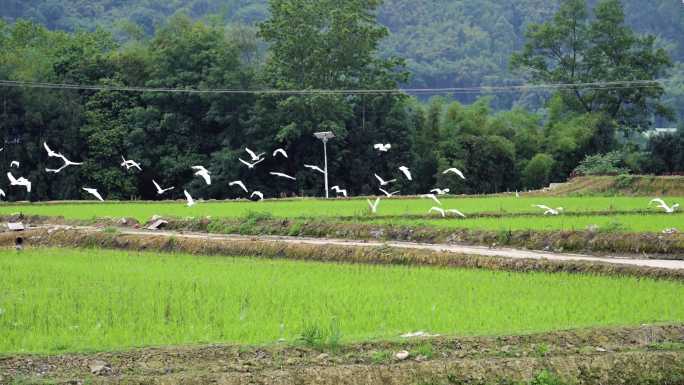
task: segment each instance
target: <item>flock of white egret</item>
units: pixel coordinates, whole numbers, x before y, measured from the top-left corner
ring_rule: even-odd
[[[421,198],[432,199],[438,206],[431,207],[428,213],[437,213],[443,217],[452,214],[463,218],[467,217],[457,209],[445,209],[438,197],[449,193],[450,189],[433,188],[430,193],[420,195]],[[63,164],[58,168],[45,168],[45,172],[57,174],[70,166],[81,166],[83,162],[73,162],[60,153],[54,151],[44,142],[44,148],[49,158],[59,158]],[[391,198],[397,195],[401,191],[391,191],[390,185],[397,182],[397,178],[386,180],[376,173],[374,177],[379,182],[378,190],[387,198]],[[259,164],[265,160],[266,153],[257,153],[246,147],[245,151],[249,156],[249,160],[238,158],[241,163],[250,169],[254,169]],[[240,180],[236,180],[229,183],[229,187],[238,187],[249,195],[250,199],[264,200],[264,194],[257,190],[250,192],[245,183]],[[30,193],[33,184],[24,177],[16,178],[10,170],[7,174],[11,186],[23,187]],[[195,171],[194,176],[202,178],[207,185],[211,185],[211,171],[200,165],[190,167]],[[673,213],[679,208],[679,204],[674,204],[670,206],[659,197],[650,201],[649,206],[655,204],[666,213]],[[554,208],[544,205],[534,205],[532,206],[543,210],[544,215],[559,215],[565,210],[561,207]],[[136,161],[122,157],[121,167],[127,170],[135,169],[142,171],[141,165]],[[463,172],[456,168],[450,168],[442,172],[444,175],[453,174],[465,181],[466,177]],[[391,144],[378,143],[373,146],[380,154],[389,152],[392,148]],[[379,208],[381,197],[377,197],[374,201],[367,199],[370,211],[375,214]],[[83,190],[90,194],[100,201],[105,201],[97,189],[83,186]],[[409,168],[401,165],[398,169],[406,180],[413,181],[413,177]],[[176,188],[174,187],[162,188],[156,181],[152,180],[158,195],[162,195]],[[348,197],[348,191],[336,185],[330,188],[339,197]],[[296,181],[296,178],[281,172],[271,171],[270,175],[280,178]],[[272,152],[272,157],[279,157],[288,158],[287,152],[281,147]],[[303,167],[325,175],[326,171],[317,166],[306,164]],[[196,202],[187,190],[184,191],[188,207],[192,207]],[[19,168],[21,164],[17,161],[11,161],[10,168]],[[0,196],[6,196],[4,191],[0,188]],[[516,191],[516,198],[520,196]]]

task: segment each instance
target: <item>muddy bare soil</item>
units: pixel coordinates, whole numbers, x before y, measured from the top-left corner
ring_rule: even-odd
[[[49,357],[19,356],[0,358],[0,383],[38,383],[48,381],[64,384],[92,383],[113,384],[329,384],[387,384],[406,385],[431,384],[509,384],[513,381],[529,381],[545,370],[562,379],[585,384],[684,384],[684,325],[683,325],[569,331],[521,336],[448,338],[440,337],[406,339],[402,341],[365,343],[317,349],[283,343],[264,347],[251,347],[223,345],[149,348],[114,353],[76,354]],[[409,351],[409,357],[403,361],[394,357],[401,350]]]

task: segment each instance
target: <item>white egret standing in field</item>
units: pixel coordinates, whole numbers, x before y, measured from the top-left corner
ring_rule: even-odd
[[[191,195],[189,194],[187,190],[184,190],[184,194],[186,198],[187,202],[187,207],[191,207],[195,205],[195,202]]]
[[[439,200],[435,194],[424,194],[419,196],[422,198],[429,199],[431,199],[437,203],[438,205],[442,206],[442,204]]]
[[[136,168],[140,171],[142,171],[142,170],[139,163],[134,161],[135,160],[126,160],[122,155],[121,157],[123,161],[121,164],[121,166],[126,168],[126,170],[130,170],[132,168]]]
[[[389,198],[393,197],[395,195],[400,193],[400,191],[396,191],[392,192],[391,193],[387,191],[382,188],[379,188],[379,190]]]
[[[250,156],[252,161],[255,162],[261,160],[264,154],[266,153],[263,153],[257,154],[248,148],[245,148],[245,150]]]
[[[390,185],[388,184],[392,183],[396,182],[396,179],[394,179],[386,181],[381,178],[378,174],[374,174],[375,178],[379,181],[380,185],[384,187],[385,186]]]
[[[455,168],[449,168],[442,173],[444,174],[453,173],[457,175],[464,180],[466,179],[463,173],[459,169]]]
[[[157,191],[157,195],[161,195],[165,193],[174,189],[176,187],[171,187],[164,189],[162,189],[160,185],[154,180],[152,180],[153,183]]]
[[[276,172],[270,172],[270,176],[271,175],[278,177],[292,180],[296,180],[296,178],[288,175],[284,173]]]
[[[544,205],[533,205],[533,207],[536,207],[540,209],[545,210],[543,215],[552,215],[556,216],[558,215],[564,210],[563,207],[559,207],[554,209]]]
[[[254,169],[256,165],[257,165],[263,161],[265,160],[263,158],[258,160],[253,163],[250,163],[240,158],[239,157],[239,161],[245,165],[250,169]]]
[[[409,181],[412,181],[412,175],[409,169],[410,168],[404,167],[406,166],[402,166],[398,168],[406,177]]]
[[[32,184],[30,181],[23,177],[21,177],[17,179],[11,174],[12,173],[8,171],[7,176],[10,182],[10,185],[15,186],[22,186],[26,188],[27,192],[31,192]]]
[[[83,190],[92,195],[96,198],[101,201],[105,201],[104,200],[100,194],[97,190],[98,189],[90,188],[85,188],[84,186]]]
[[[274,157],[279,154],[285,158],[288,158],[288,156],[285,150],[281,148],[279,148],[275,150],[272,155]]]
[[[657,207],[661,208],[667,213],[674,213],[680,206],[678,203],[671,206],[668,206],[662,199],[658,198],[657,198],[650,201],[649,206],[654,203],[658,203]]]
[[[374,145],[374,149],[375,149],[381,152],[388,152],[391,148],[391,144],[388,143],[386,144],[379,143]]]
[[[331,188],[331,190],[335,192],[339,195],[343,195],[345,198],[348,197],[347,191],[346,189],[342,189],[338,186],[336,185]]]
[[[449,193],[450,191],[451,190],[447,188],[445,189],[434,188],[436,189],[433,189],[429,192],[439,195],[445,195]]]
[[[264,199],[264,194],[259,191],[254,191],[251,195],[250,197],[253,198],[256,197],[254,196],[258,197],[259,201],[263,201]]]
[[[198,166],[192,166],[192,169],[196,170],[195,174],[193,175],[202,177],[207,185],[211,185],[211,180],[210,171],[209,171],[204,167],[200,165]]]
[[[248,190],[245,185],[242,181],[237,180],[229,183],[229,186],[236,186],[236,185],[243,189],[246,192],[244,193],[248,193]]]
[[[367,201],[369,206],[372,213],[376,215],[379,205],[381,199],[379,197],[373,202],[371,202],[368,198]]]

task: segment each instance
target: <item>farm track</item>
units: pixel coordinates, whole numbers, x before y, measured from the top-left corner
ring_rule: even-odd
[[[519,260],[546,260],[558,262],[581,262],[620,265],[671,270],[684,270],[684,261],[680,260],[647,259],[634,257],[616,256],[604,256],[600,257],[580,254],[571,254],[503,248],[491,248],[480,246],[433,244],[391,241],[382,242],[374,241],[366,241],[325,238],[314,238],[279,236],[251,236],[170,231],[155,231],[120,228],[117,233],[124,235],[135,236],[151,236],[200,240],[204,239],[218,241],[253,241],[294,245],[332,246],[356,248],[374,248],[387,247],[399,249],[415,250],[486,257],[496,257]],[[103,232],[101,228],[89,226],[56,226],[44,225],[37,228],[69,229],[87,232]]]

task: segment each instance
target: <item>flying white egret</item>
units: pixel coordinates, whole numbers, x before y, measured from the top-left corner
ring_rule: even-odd
[[[659,198],[657,198],[650,201],[649,206],[654,203],[658,203],[657,207],[661,208],[667,213],[674,213],[680,206],[678,203],[671,206],[668,206],[665,202],[665,201]]]
[[[250,197],[253,198],[255,196],[257,196],[261,202],[262,201],[264,200],[264,194],[259,191],[254,191],[251,195]]]
[[[194,200],[190,194],[189,194],[187,190],[184,190],[184,194],[186,198],[187,202],[187,207],[191,207],[195,205],[196,204]]]
[[[318,166],[310,165],[306,165],[305,163],[304,167],[308,168],[315,171],[319,172],[323,174],[325,174],[325,171],[319,167]]]
[[[388,152],[391,148],[391,144],[388,143],[386,144],[379,143],[374,145],[374,149],[375,149],[381,152]]]
[[[18,161],[12,161],[10,164],[10,168],[14,167],[19,168],[20,166],[20,162]]]
[[[160,195],[164,194],[164,193],[172,190],[176,187],[171,187],[164,189],[162,189],[158,183],[154,180],[152,180],[153,183],[157,191],[157,194]]]
[[[272,155],[274,157],[279,154],[284,157],[287,158],[288,158],[288,156],[285,150],[281,148],[279,148],[275,150]]]
[[[437,207],[433,207],[427,212],[429,213],[434,212],[432,211],[439,213],[442,217],[446,217],[446,213],[444,209]]]
[[[437,204],[441,206],[442,204],[439,200],[435,194],[424,194],[419,196],[422,198],[429,199],[431,199],[437,203]]]
[[[208,170],[204,167],[200,165],[198,166],[192,166],[192,169],[196,170],[195,174],[193,175],[202,177],[207,185],[211,185],[211,174],[209,170]]]
[[[554,209],[544,205],[533,205],[533,207],[536,207],[540,209],[545,210],[543,215],[552,215],[556,216],[558,215],[564,210],[563,207],[559,207]]]
[[[255,166],[263,161],[265,160],[263,158],[258,160],[253,163],[250,163],[240,158],[239,157],[239,161],[244,164],[250,169],[254,169]]]
[[[17,179],[11,174],[12,173],[8,171],[7,176],[12,186],[23,186],[26,188],[27,192],[31,192],[32,183],[30,181],[23,177],[21,177]]]
[[[296,178],[283,173],[277,172],[270,172],[270,175],[283,178],[292,180],[296,180]]]
[[[5,190],[0,189],[0,196],[5,197],[6,197],[6,195],[4,191]]]
[[[452,173],[456,174],[464,180],[466,179],[464,175],[459,169],[455,168],[449,168],[442,173],[445,174]]]
[[[95,197],[96,198],[101,201],[105,201],[104,200],[100,194],[97,190],[98,189],[90,188],[85,188],[84,186],[83,190],[84,190]]]
[[[380,200],[379,196],[374,202],[371,202],[368,198],[367,201],[369,206],[372,213],[375,214],[376,214],[379,206]]]
[[[386,195],[386,197],[390,198],[399,193],[400,193],[400,191],[396,191],[392,192],[391,193],[387,191],[382,188],[379,188],[380,191]]]
[[[126,168],[126,170],[130,170],[132,168],[136,168],[140,171],[142,171],[142,170],[139,163],[134,161],[135,160],[126,160],[122,155],[121,157],[123,161],[121,164],[121,166]]]
[[[245,150],[250,156],[252,161],[255,162],[261,160],[264,154],[266,153],[263,153],[257,154],[248,148],[245,148]]]
[[[336,185],[331,188],[331,190],[336,192],[339,195],[343,195],[345,198],[348,197],[347,191],[346,189],[342,189],[338,186]]]
[[[248,190],[242,181],[237,180],[237,181],[230,182],[229,185],[231,187],[236,185],[243,189],[246,192],[244,193],[248,193]]]
[[[454,209],[449,209],[445,211],[448,213],[452,213],[457,215],[463,218],[467,218],[466,217],[463,213],[458,210]]]
[[[386,181],[381,178],[378,174],[374,174],[375,177],[379,182],[381,186],[386,186],[392,183],[396,182],[396,179],[394,179]]]
[[[406,166],[402,166],[398,168],[406,177],[409,181],[412,181],[412,175],[409,169],[410,168],[404,167]]]
[[[83,164],[82,162],[73,162],[68,159],[63,155],[54,151],[48,146],[46,142],[44,142],[44,147],[48,154],[48,157],[54,157],[62,159],[63,165],[57,169],[45,168],[45,171],[49,173],[58,173],[70,166],[79,166]]]
[[[429,192],[439,195],[445,195],[449,193],[450,191],[451,190],[447,188],[445,189],[434,188],[436,189],[433,189]]]

